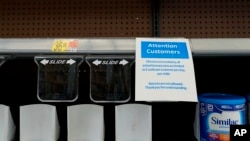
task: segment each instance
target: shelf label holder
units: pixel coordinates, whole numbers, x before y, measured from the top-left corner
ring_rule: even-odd
[[[9,57],[9,56],[4,55],[0,55],[0,67],[6,62]]]
[[[38,66],[38,82],[37,80],[38,85],[37,96],[40,101],[45,102],[71,102],[75,101],[78,97],[78,84],[79,66],[83,61],[84,60],[83,56],[67,55],[49,55],[45,56],[35,56],[34,59],[35,62]]]
[[[90,67],[90,97],[92,101],[97,103],[108,102],[126,102],[130,100],[131,96],[131,67],[134,63],[134,55],[90,55],[85,57],[87,62]]]

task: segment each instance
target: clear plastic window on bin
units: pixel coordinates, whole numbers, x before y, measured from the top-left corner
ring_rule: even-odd
[[[90,67],[90,97],[92,101],[97,102],[124,102],[129,101],[129,100],[131,96],[131,67],[134,62],[134,56],[132,55],[91,55],[93,56],[88,56],[87,55],[86,60]]]
[[[3,63],[5,63],[8,57],[9,56],[0,56],[0,65],[1,67]]]
[[[70,102],[75,101],[78,97],[78,84],[79,66],[82,62],[84,57],[80,56],[35,56],[35,62],[37,63],[38,67],[38,86],[37,95],[39,100],[45,102]]]

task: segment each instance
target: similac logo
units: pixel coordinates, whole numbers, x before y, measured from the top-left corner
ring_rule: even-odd
[[[212,124],[225,125],[237,125],[238,121],[239,120],[234,120],[230,119],[230,118],[225,120],[221,120],[216,117],[211,117],[212,122],[211,120]]]
[[[209,128],[211,130],[218,131],[229,132],[230,125],[235,125],[242,124],[241,121],[242,123],[241,119],[241,115],[239,111],[225,111],[220,114],[221,113],[211,113],[209,117],[208,118],[209,122],[208,120]]]

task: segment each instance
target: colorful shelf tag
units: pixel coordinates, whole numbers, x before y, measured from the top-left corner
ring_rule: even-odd
[[[79,45],[79,41],[77,40],[69,40],[65,39],[61,40],[57,39],[59,40],[54,40],[52,48],[52,52],[76,52]]]

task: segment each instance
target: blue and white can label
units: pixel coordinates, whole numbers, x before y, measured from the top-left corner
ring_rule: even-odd
[[[228,104],[224,102],[220,103],[217,99],[218,104],[205,102],[203,101],[199,102],[200,110],[200,141],[230,141],[230,125],[242,125],[246,124],[246,107],[245,103],[239,104]]]

